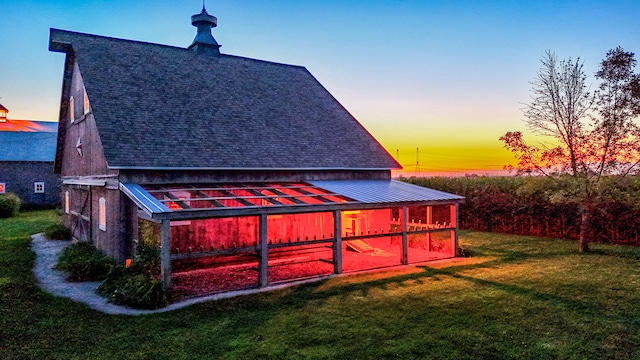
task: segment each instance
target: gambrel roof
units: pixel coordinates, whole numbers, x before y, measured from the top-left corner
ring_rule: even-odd
[[[158,169],[394,169],[402,168],[359,122],[303,67],[222,54],[215,56],[197,53],[189,49],[51,29],[49,50],[65,53],[77,62],[89,99],[109,168]]]

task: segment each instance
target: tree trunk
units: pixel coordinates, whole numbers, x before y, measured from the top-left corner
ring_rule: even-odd
[[[589,251],[589,232],[590,226],[591,206],[586,203],[582,210],[581,215],[580,231],[579,242],[579,252],[583,253]]]

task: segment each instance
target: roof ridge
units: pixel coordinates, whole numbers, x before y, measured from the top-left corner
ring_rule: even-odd
[[[99,38],[114,41],[119,41],[144,45],[157,46],[179,50],[191,53],[191,50],[187,47],[183,47],[138,40],[126,39],[115,37],[79,32],[54,28],[50,28],[51,36],[52,40],[54,37],[54,32],[70,34],[76,36],[81,36],[93,38]],[[273,61],[255,58],[239,55],[221,53],[219,57],[227,57],[253,61],[267,63],[284,66],[301,68],[307,70],[306,66]],[[60,42],[64,43],[64,41],[53,40],[56,42]]]
[[[301,65],[291,64],[273,61],[260,59],[252,58],[244,56],[228,54],[220,54],[221,57],[231,57],[246,60],[258,62],[266,63],[283,66],[300,68],[304,69],[308,71],[308,70],[305,66]]]
[[[171,48],[183,50],[187,50],[189,49],[171,45],[163,44],[146,41],[138,40],[127,39],[109,36],[79,32],[67,30],[62,29],[50,28],[50,34],[52,39],[55,32],[69,34],[78,36],[82,36],[95,38],[99,38],[111,40],[149,45],[153,45]]]

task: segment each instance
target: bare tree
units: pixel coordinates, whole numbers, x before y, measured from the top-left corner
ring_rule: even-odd
[[[548,50],[541,61],[542,66],[532,84],[532,100],[524,110],[528,130],[551,140],[553,145],[538,144],[532,145],[526,143],[521,132],[509,132],[500,138],[508,149],[513,152],[518,162],[516,168],[520,174],[525,173],[552,177],[558,182],[558,186],[549,190],[548,196],[553,201],[569,201],[578,203],[581,217],[580,236],[580,252],[589,251],[589,228],[595,199],[602,196],[599,186],[604,175],[622,177],[637,171],[640,163],[640,132],[634,119],[638,114],[640,99],[637,95],[640,79],[632,72],[635,65],[634,55],[617,48],[608,52],[595,76],[601,81],[596,94],[591,94],[587,85],[583,65],[578,58],[575,62],[570,59],[558,62],[554,53]]]

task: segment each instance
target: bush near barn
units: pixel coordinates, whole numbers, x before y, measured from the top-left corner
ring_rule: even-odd
[[[18,214],[20,208],[21,202],[20,198],[16,194],[10,193],[6,193],[4,194],[0,194],[0,218],[6,218],[14,216]]]
[[[435,177],[427,178],[421,177],[401,178],[401,180],[418,185],[465,196],[465,202],[459,206],[459,227],[463,229],[525,235],[572,239],[579,239],[580,217],[577,204],[573,203],[551,202],[546,192],[554,186],[552,179],[541,177],[494,177],[470,176],[455,178]],[[617,181],[603,181],[604,192],[609,195],[607,200],[600,199],[595,203],[596,212],[591,221],[592,238],[601,243],[607,243],[640,246],[640,176],[634,176]]]
[[[50,240],[70,240],[72,235],[70,229],[61,223],[56,223],[46,228],[44,232],[45,237]]]
[[[86,242],[78,242],[67,247],[63,250],[59,259],[56,269],[68,272],[68,280],[73,282],[94,281],[104,280],[113,267],[116,265],[114,261],[100,252],[93,244]]]
[[[169,301],[169,294],[164,291],[160,277],[160,256],[159,247],[152,241],[141,241],[137,247],[137,255],[130,266],[120,265],[113,267],[102,284],[97,289],[98,293],[107,298],[109,302],[120,305],[125,305],[139,309],[155,309],[163,307],[167,305]]]

